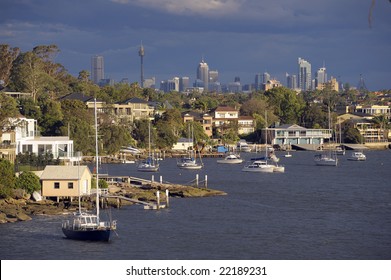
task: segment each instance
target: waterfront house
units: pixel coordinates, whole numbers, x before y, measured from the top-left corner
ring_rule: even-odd
[[[57,166],[49,165],[45,167],[45,168],[40,177],[41,184],[42,188],[42,196],[46,198],[56,199],[58,201],[62,198],[69,198],[72,200],[80,196],[87,195],[91,194],[91,186],[92,174],[87,166]]]
[[[238,119],[238,134],[241,135],[245,135],[253,133],[255,130],[255,121],[253,117],[249,116],[240,116]]]
[[[305,147],[310,148],[311,145],[314,150],[324,144],[324,139],[331,138],[331,129],[311,129],[305,128],[295,124],[286,124],[276,127],[267,129],[268,133],[267,138],[269,144],[274,145],[278,145],[282,147],[294,145],[298,147]],[[265,134],[266,130],[262,129],[263,140],[265,138]]]
[[[216,130],[217,131],[222,134],[224,134],[224,131],[231,126],[238,123],[239,116],[239,112],[238,110],[228,106],[219,106],[214,110],[213,115],[213,125]]]
[[[62,160],[66,162],[73,159],[73,140],[70,140],[68,136],[40,136],[36,128],[37,126],[37,121],[33,119],[28,119],[24,117],[20,117],[18,118],[10,118],[7,125],[2,128],[2,134],[0,138],[3,150],[0,151],[3,155],[2,156],[13,162],[14,162],[16,154],[29,152],[37,155],[53,154],[53,158]]]

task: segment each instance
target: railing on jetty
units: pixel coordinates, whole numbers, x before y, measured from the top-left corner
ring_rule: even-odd
[[[154,175],[152,175],[150,180],[136,177],[128,176],[117,176],[101,175],[100,178],[110,183],[128,183],[134,186],[140,186],[153,183],[156,182],[155,179]],[[208,177],[205,174],[204,180],[200,180],[198,175],[197,173],[195,179],[181,185],[186,185],[196,187],[203,187],[207,188]],[[162,184],[173,184],[173,183],[165,181],[163,181],[163,177],[161,175],[159,181]]]
[[[157,210],[167,208],[169,207],[169,191],[170,190],[166,189],[165,194],[166,199],[166,204],[161,204],[160,195],[160,191],[157,191],[156,194],[157,199],[156,203],[151,202],[147,202],[122,196],[115,195],[111,195],[107,194],[102,196],[102,199],[112,198],[116,198],[118,206],[120,205],[119,200],[124,200],[132,202],[137,204],[141,204],[144,205],[144,209],[147,210]]]

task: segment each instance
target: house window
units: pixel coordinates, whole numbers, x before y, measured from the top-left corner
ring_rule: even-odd
[[[68,182],[68,189],[73,189],[73,182]]]
[[[58,182],[54,182],[54,189],[59,189],[60,187],[60,183]]]

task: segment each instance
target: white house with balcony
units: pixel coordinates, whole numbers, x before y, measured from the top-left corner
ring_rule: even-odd
[[[15,147],[15,154],[30,152],[37,155],[52,154],[54,158],[68,161],[73,159],[74,152],[73,151],[73,140],[70,140],[68,136],[38,136],[36,129],[37,122],[33,119],[29,119],[22,117],[18,118],[12,119],[9,120],[9,126],[7,129],[3,128],[2,142],[7,141]]]

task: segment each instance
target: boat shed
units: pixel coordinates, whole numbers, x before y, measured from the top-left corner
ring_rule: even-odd
[[[73,198],[78,197],[84,195],[89,195],[91,192],[91,188],[92,174],[87,166],[59,166],[49,165],[45,167],[45,168],[40,177],[41,184],[42,188],[42,196],[46,198],[47,197],[56,198],[58,202],[61,197],[68,197],[72,200]]]
[[[286,146],[299,145],[312,145],[316,146],[324,144],[324,139],[331,139],[331,129],[311,129],[305,128],[295,124],[286,124],[272,128],[267,128],[268,133],[267,137],[269,144],[274,145]],[[265,139],[265,133],[266,129],[262,129],[263,139]]]

